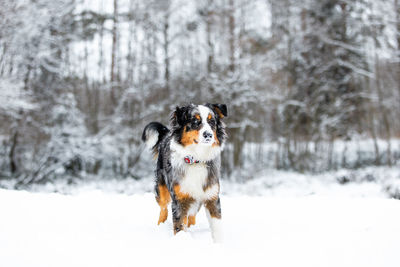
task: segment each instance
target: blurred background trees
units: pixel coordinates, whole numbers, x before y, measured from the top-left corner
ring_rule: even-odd
[[[394,165],[399,162],[400,148],[393,143],[400,135],[400,2],[396,0],[308,0],[304,1],[284,0],[146,0],[3,0],[0,7],[0,179],[14,179],[18,185],[49,181],[61,176],[73,180],[92,175],[102,178],[115,177],[139,179],[152,173],[148,156],[144,157],[140,137],[144,125],[154,119],[167,124],[170,112],[178,104],[211,102],[227,104],[229,108],[228,129],[230,138],[223,154],[224,178],[248,179],[264,168],[275,168],[306,172],[317,172],[341,168],[355,168],[367,165]]]

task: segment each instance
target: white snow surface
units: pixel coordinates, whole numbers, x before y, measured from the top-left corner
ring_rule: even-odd
[[[56,193],[35,193],[0,189],[0,250],[1,266],[97,266],[244,266],[373,266],[398,267],[400,260],[399,248],[400,232],[400,201],[376,197],[367,198],[343,196],[317,195],[294,197],[223,195],[221,199],[223,218],[224,243],[220,244],[213,244],[204,209],[197,214],[197,224],[186,232],[181,232],[174,236],[172,231],[171,215],[165,224],[157,226],[159,209],[152,193],[140,193],[129,195],[93,190],[82,191],[71,195],[64,195]]]

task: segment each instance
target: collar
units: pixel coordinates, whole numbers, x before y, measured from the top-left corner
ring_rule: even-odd
[[[195,163],[200,163],[200,161],[198,160],[194,160],[193,156],[189,155],[187,156],[185,156],[184,159],[185,163],[186,163],[190,165],[194,164]]]

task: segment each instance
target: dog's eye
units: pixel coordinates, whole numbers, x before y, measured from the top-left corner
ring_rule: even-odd
[[[195,126],[199,126],[201,122],[199,119],[195,118],[194,118],[192,122],[193,125]]]

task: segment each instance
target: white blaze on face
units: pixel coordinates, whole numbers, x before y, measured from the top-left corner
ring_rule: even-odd
[[[199,130],[199,135],[200,143],[205,144],[212,145],[214,142],[214,136],[213,131],[210,125],[208,124],[207,119],[211,111],[208,107],[201,105],[198,106],[198,107],[200,114],[201,119],[202,121],[202,125],[203,125],[200,131]],[[207,139],[204,135],[204,133],[208,133],[212,136],[208,136]]]

